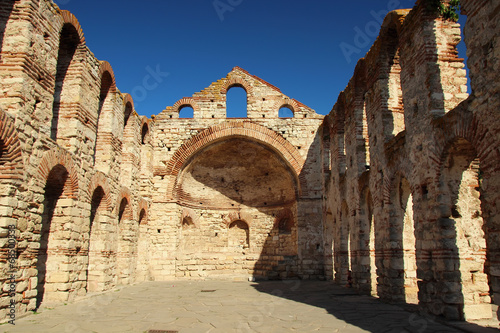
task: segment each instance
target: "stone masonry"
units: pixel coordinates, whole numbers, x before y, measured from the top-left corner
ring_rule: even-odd
[[[358,62],[353,76],[328,115],[323,116],[282,92],[278,88],[238,67],[203,90],[180,100],[150,119],[137,114],[131,96],[118,90],[110,63],[98,60],[86,46],[84,34],[75,16],[57,7],[51,0],[15,0],[0,2],[0,293],[0,320],[8,321],[13,308],[17,316],[45,305],[67,302],[128,283],[180,279],[331,279],[342,285],[351,284],[356,291],[397,303],[414,303],[430,313],[454,320],[491,319],[493,305],[500,302],[500,133],[499,107],[500,3],[495,0],[461,0],[462,10],[468,19],[464,27],[472,91],[469,96],[463,60],[458,58],[456,47],[460,40],[460,25],[442,18],[428,0],[418,0],[413,9],[393,11],[386,17],[379,36],[367,55]],[[243,88],[247,95],[247,118],[226,118],[227,91],[235,87]],[[178,117],[184,107],[193,108],[193,118]],[[280,108],[288,108],[294,116],[287,118],[278,116]]]

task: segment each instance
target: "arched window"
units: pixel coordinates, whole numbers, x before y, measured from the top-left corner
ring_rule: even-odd
[[[125,212],[128,207],[129,202],[128,202],[127,198],[123,198],[121,201],[119,209],[118,219],[119,223],[122,222],[123,217]]]
[[[49,249],[50,248],[49,239],[59,241],[62,239],[58,229],[62,228],[62,221],[60,221],[62,214],[64,208],[58,205],[59,199],[63,196],[64,188],[68,180],[69,173],[63,165],[59,164],[54,167],[50,172],[47,178],[45,189],[44,206],[44,211],[43,211],[37,262],[37,295],[36,308],[39,308],[45,296],[46,290],[46,284],[51,282],[46,281],[47,272],[49,274],[55,269],[49,267],[58,267],[59,262],[65,260],[61,257],[55,256],[50,257]]]
[[[100,237],[98,230],[99,220],[99,216],[102,212],[102,201],[105,195],[105,193],[102,187],[98,186],[94,191],[91,201],[91,209],[89,229],[88,252],[88,261],[86,273],[87,279],[87,283],[86,288],[88,292],[100,291],[98,286],[99,282],[100,273],[104,273],[97,268],[103,263],[102,253],[98,249],[103,240]]]
[[[65,95],[69,92],[63,87],[67,87],[66,78],[78,46],[80,42],[80,38],[76,29],[72,24],[66,23],[61,30],[57,63],[57,67],[55,81],[53,107],[53,114],[51,126],[51,139],[57,140],[59,122],[61,107],[65,99]]]
[[[284,217],[282,218],[281,218],[278,224],[279,228],[279,233],[282,234],[290,234],[292,230],[293,222],[293,220],[289,217]]]
[[[126,127],[130,116],[132,112],[133,109],[131,104],[132,103],[128,102],[125,107],[124,114],[124,127]]]
[[[101,204],[102,200],[104,196],[104,192],[103,188],[100,186],[95,189],[95,190],[92,197],[91,205],[90,226],[90,230],[92,230],[93,223],[98,210]]]
[[[102,111],[110,90],[113,83],[113,80],[111,74],[107,71],[103,73],[101,80],[100,97],[99,102],[98,117],[100,117]]]
[[[104,133],[110,131],[111,123],[111,119],[112,115],[111,112],[102,112],[105,111],[110,111],[111,107],[109,100],[109,93],[113,84],[113,78],[109,72],[110,71],[105,71],[102,75],[101,79],[101,83],[99,99],[99,105],[97,115],[97,119],[96,142],[94,146],[94,163],[97,164],[98,162],[102,163],[105,155],[106,155],[105,150],[110,149],[105,143],[104,137]]]
[[[194,111],[192,107],[188,105],[184,106],[182,106],[179,110],[179,118],[193,118],[194,114]]]
[[[291,108],[287,106],[284,106],[280,108],[279,113],[279,118],[293,118],[294,116],[294,114]]]
[[[195,226],[193,221],[191,217],[189,216],[187,216],[183,218],[182,223],[182,228],[185,229],[193,228]]]
[[[142,127],[141,134],[141,142],[143,145],[149,143],[149,128],[147,123],[144,123]]]
[[[146,214],[146,210],[144,209],[143,208],[140,212],[139,219],[139,225],[147,224]]]
[[[444,245],[442,250],[445,255],[440,257],[439,269],[440,283],[454,284],[462,286],[442,291],[446,296],[446,300],[450,303],[454,302],[449,300],[460,300],[462,305],[459,310],[459,317],[467,319],[476,315],[477,308],[489,307],[494,280],[489,267],[494,266],[493,261],[487,262],[490,255],[486,240],[488,236],[487,222],[483,215],[484,201],[486,196],[483,188],[482,175],[480,168],[481,162],[473,144],[464,138],[458,138],[449,144],[443,155],[439,183],[443,199],[440,200],[442,217],[437,221],[440,226],[440,242]],[[483,310],[480,316],[475,318],[481,319],[491,318],[491,312]],[[480,297],[470,298],[471,293]]]
[[[233,86],[227,91],[226,102],[226,118],[247,118],[247,92],[243,87],[239,86]]]

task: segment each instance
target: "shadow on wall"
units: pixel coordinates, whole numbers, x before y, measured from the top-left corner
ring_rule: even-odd
[[[259,276],[268,276],[269,271],[265,266],[254,267],[256,261],[262,254],[266,254],[268,260],[274,261],[285,255],[295,257],[297,253],[297,230],[296,225],[297,179],[290,167],[271,147],[251,139],[242,137],[228,137],[221,141],[213,143],[190,158],[180,175],[175,194],[184,210],[193,210],[192,216],[183,216],[179,224],[179,241],[177,246],[179,253],[185,255],[186,262],[177,266],[188,265],[193,255],[205,258],[216,256],[220,258],[228,258],[224,265],[224,259],[217,264],[232,268],[232,275],[246,278],[256,271]],[[196,274],[216,275],[225,273],[198,265]],[[271,236],[271,241],[266,240]]]
[[[325,279],[324,263],[322,195],[322,188],[312,188],[315,183],[320,185],[323,177],[321,168],[323,167],[321,152],[321,131],[317,131],[309,150],[302,170],[299,179],[303,178],[308,180],[310,188],[306,189],[302,188],[300,193],[297,197],[297,204],[296,215],[291,220],[295,223],[291,226],[294,245],[296,252],[291,255],[277,251],[278,247],[275,245],[284,243],[283,235],[287,229],[283,227],[283,217],[277,217],[275,229],[278,234],[269,234],[264,244],[264,249],[255,265],[254,279],[264,278],[276,280],[282,280],[294,278],[307,279]]]
[[[4,40],[7,23],[11,15],[15,2],[13,1],[1,1],[0,4],[0,61],[2,61],[2,53],[1,55]]]
[[[212,144],[192,157],[181,173],[176,189],[180,205],[188,209],[197,209],[200,222],[192,223],[184,217],[185,223],[180,223],[180,228],[178,249],[185,254],[207,255],[211,253],[231,253],[231,266],[235,275],[252,276],[256,278],[274,279],[323,275],[322,264],[311,264],[312,271],[305,273],[299,273],[298,258],[299,250],[310,261],[313,257],[321,261],[321,237],[316,237],[321,229],[321,199],[317,198],[317,207],[312,208],[308,199],[303,200],[299,198],[299,179],[285,160],[271,147],[248,138],[238,137],[231,137]],[[307,161],[304,168],[316,176],[314,169],[317,159],[310,158],[312,162]],[[299,232],[305,237],[311,234],[315,241],[299,241]],[[310,154],[319,148],[319,139],[315,138]],[[222,217],[213,219],[215,215]]]

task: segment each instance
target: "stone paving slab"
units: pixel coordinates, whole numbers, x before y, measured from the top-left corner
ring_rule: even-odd
[[[357,295],[352,290],[343,288],[329,282],[297,281],[260,282],[199,281],[149,282],[130,286],[51,309],[45,308],[39,313],[17,319],[15,326],[7,324],[0,325],[0,332],[12,333],[19,332],[70,332],[74,333],[93,332],[103,333],[120,332],[147,332],[151,330],[178,331],[180,333],[251,332],[265,333],[280,332],[309,332],[330,333],[335,332],[350,333],[361,332],[406,333],[463,332],[457,329],[407,311],[395,305],[389,305],[371,297]]]

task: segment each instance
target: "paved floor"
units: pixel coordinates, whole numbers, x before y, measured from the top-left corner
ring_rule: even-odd
[[[392,332],[396,333],[413,332],[423,333],[446,332],[462,332],[456,329],[406,311],[397,306],[385,304],[374,298],[356,295],[352,290],[340,287],[328,282],[291,281],[281,282],[264,282],[260,283],[212,281],[195,282],[189,281],[178,281],[174,282],[150,282],[121,288],[121,289],[85,299],[71,304],[43,310],[39,313],[17,319],[15,326],[7,324],[0,325],[0,332],[78,332],[149,332],[149,330],[188,332],[243,332],[326,332]]]

